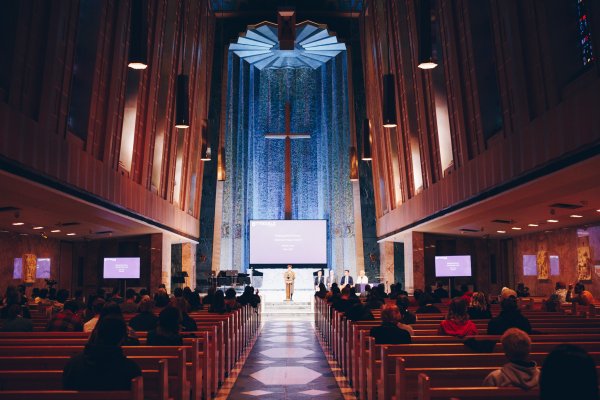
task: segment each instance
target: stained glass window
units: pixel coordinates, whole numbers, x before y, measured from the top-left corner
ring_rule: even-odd
[[[577,0],[577,7],[579,22],[579,31],[581,51],[583,65],[586,66],[594,61],[594,56],[593,51],[591,34],[590,27],[588,19],[588,14],[586,5],[584,0]]]

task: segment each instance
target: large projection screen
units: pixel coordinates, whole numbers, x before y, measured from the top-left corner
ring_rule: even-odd
[[[472,276],[471,265],[471,257],[468,255],[458,255],[454,256],[435,256],[435,269],[436,277],[468,277]]]
[[[327,220],[250,220],[250,265],[257,265],[314,265],[327,263]]]
[[[140,279],[140,257],[131,257],[129,258],[104,258],[104,262],[103,279]]]

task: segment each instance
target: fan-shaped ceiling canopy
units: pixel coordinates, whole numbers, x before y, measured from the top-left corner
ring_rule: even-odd
[[[230,44],[229,49],[237,55],[260,70],[270,68],[291,68],[308,67],[316,69],[346,49],[345,44],[338,42],[337,37],[329,33],[326,26],[307,21],[296,25],[295,50],[280,50],[278,36],[277,25],[270,22],[263,22],[257,25],[252,25],[248,27],[247,31],[238,38],[237,42]]]

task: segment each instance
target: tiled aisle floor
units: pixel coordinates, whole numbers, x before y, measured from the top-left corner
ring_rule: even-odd
[[[332,399],[344,399],[335,377],[317,339],[313,325],[310,321],[267,321],[264,326],[238,377],[229,394],[229,399],[309,399],[313,398]]]

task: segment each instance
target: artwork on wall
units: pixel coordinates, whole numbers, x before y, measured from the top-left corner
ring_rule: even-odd
[[[35,281],[37,269],[37,259],[36,255],[32,254],[23,254],[22,259],[22,265],[23,271],[22,275],[23,277],[23,282],[27,284],[34,283]]]
[[[550,273],[550,267],[548,251],[545,249],[539,249],[537,253],[536,264],[537,264],[538,280],[548,280]]]
[[[590,281],[592,278],[592,267],[593,269],[591,251],[589,243],[589,236],[578,237],[577,255],[578,255],[577,271],[578,281]]]

